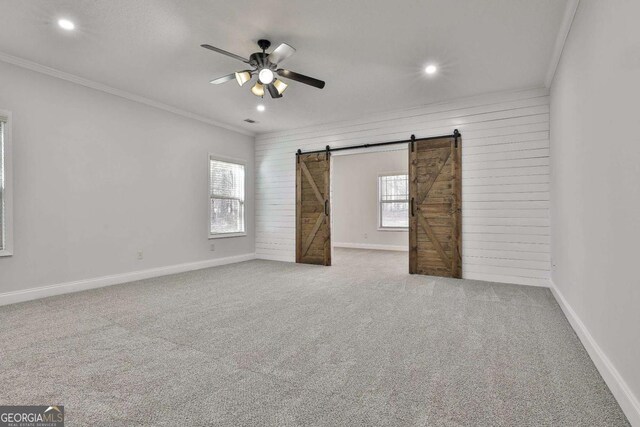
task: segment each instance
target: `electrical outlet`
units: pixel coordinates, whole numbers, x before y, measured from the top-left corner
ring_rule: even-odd
[[[144,257],[143,251],[141,250],[137,252],[137,258],[138,260],[142,260]]]
[[[364,233],[364,239],[367,239],[368,238],[368,234],[366,233]]]
[[[212,243],[210,245],[210,251],[215,251],[215,245],[216,244]]]

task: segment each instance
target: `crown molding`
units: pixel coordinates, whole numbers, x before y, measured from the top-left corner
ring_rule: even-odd
[[[184,117],[199,121],[213,126],[226,129],[231,131],[250,136],[255,136],[256,133],[203,116],[163,103],[129,92],[100,83],[69,73],[39,64],[35,62],[0,52],[0,61],[43,74],[99,91],[135,102],[172,113]]]
[[[568,36],[580,2],[580,0],[568,0],[566,7],[565,12],[555,44],[554,49],[546,76],[545,83],[546,88],[550,89],[554,79]]]
[[[549,96],[551,91],[546,86],[539,86],[489,92],[470,96],[463,96],[415,106],[373,112],[366,115],[352,118],[332,121],[294,128],[263,132],[257,132],[256,139],[261,140],[297,136],[304,134],[315,133],[331,129],[367,124],[374,122],[390,120],[390,116],[397,118],[404,118],[417,113],[422,114],[436,112],[441,112],[443,107],[450,108],[454,104],[463,104],[473,106],[486,105],[484,104],[509,101],[511,96],[516,96],[521,100],[523,95],[530,98]]]

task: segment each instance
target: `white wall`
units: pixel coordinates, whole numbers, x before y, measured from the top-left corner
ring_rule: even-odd
[[[394,250],[408,250],[408,230],[379,230],[378,181],[379,175],[393,173],[408,174],[408,152],[406,148],[392,151],[370,152],[363,150],[357,154],[341,155],[332,156],[331,176],[332,196],[331,202],[332,216],[332,242],[334,246],[351,247],[365,247],[373,249]]]
[[[551,91],[552,205],[552,278],[560,300],[590,353],[632,423],[640,426],[640,280],[637,269],[640,235],[640,29],[637,20],[640,15],[640,1],[612,1],[582,0],[580,4],[567,40]]]
[[[253,138],[15,66],[0,62],[0,109],[11,111],[13,115],[14,225],[14,256],[0,258],[0,294],[42,286],[254,252],[253,187]],[[248,165],[248,237],[215,240],[216,250],[211,252],[208,237],[208,152],[244,159]],[[144,260],[137,260],[137,250],[144,250]]]
[[[295,151],[299,148],[304,150],[404,139],[412,134],[423,137],[451,134],[456,127],[462,132],[463,164],[463,274],[465,278],[547,286],[549,275],[549,105],[548,91],[540,89],[495,94],[370,116],[362,119],[258,136],[256,142],[256,254],[262,258],[295,261]]]

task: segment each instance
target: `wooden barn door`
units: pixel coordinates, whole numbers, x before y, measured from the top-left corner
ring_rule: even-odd
[[[296,161],[296,262],[329,266],[331,262],[330,204],[330,187],[329,183],[330,171],[330,152],[298,155]]]
[[[461,137],[451,137],[417,140],[410,144],[409,157],[409,179],[410,219],[409,235],[410,255],[409,270],[411,274],[418,274],[462,278],[461,251]]]

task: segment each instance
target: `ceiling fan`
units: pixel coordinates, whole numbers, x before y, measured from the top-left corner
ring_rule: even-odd
[[[258,76],[258,80],[251,89],[251,92],[258,97],[263,97],[265,93],[265,88],[273,98],[281,98],[283,93],[288,86],[286,83],[276,78],[276,74],[281,77],[300,82],[321,89],[325,87],[325,82],[317,79],[288,70],[278,68],[279,64],[296,52],[294,48],[285,43],[282,43],[270,53],[265,52],[271,45],[270,41],[262,39],[258,41],[258,45],[262,51],[254,53],[247,59],[219,48],[206,44],[202,44],[201,47],[217,52],[241,61],[250,65],[253,69],[239,71],[210,81],[213,84],[220,84],[235,79],[241,87],[250,80],[254,75]]]

